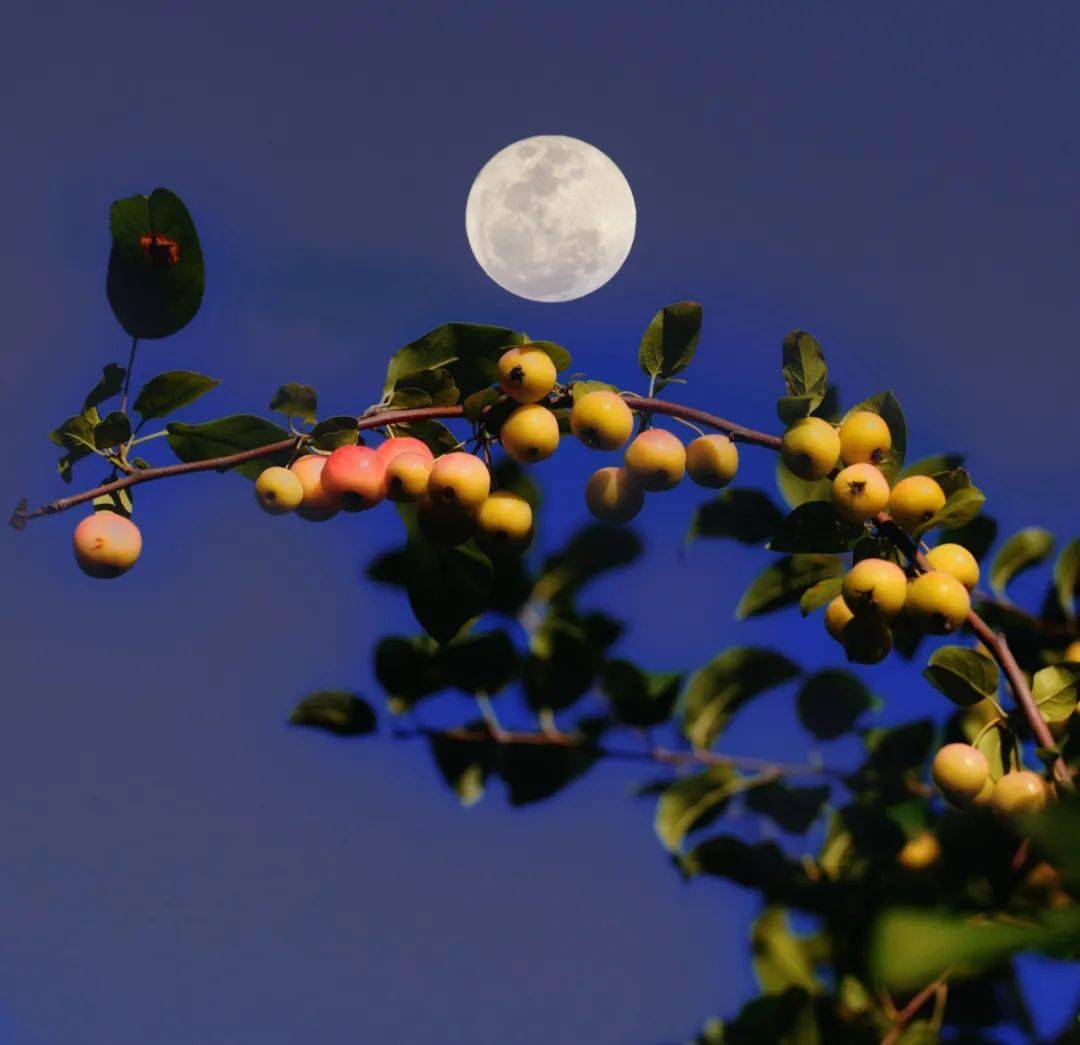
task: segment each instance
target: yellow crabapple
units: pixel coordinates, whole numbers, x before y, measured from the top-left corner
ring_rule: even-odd
[[[306,520],[315,522],[327,520],[337,513],[341,506],[341,500],[339,495],[328,490],[322,483],[322,475],[328,457],[312,454],[297,458],[289,468],[298,479],[303,487],[303,498],[296,513]]]
[[[77,563],[84,573],[96,579],[113,579],[125,573],[135,564],[141,552],[142,540],[138,527],[129,519],[112,511],[102,510],[82,519],[75,528],[73,535],[73,550]]]
[[[417,501],[427,492],[429,474],[433,466],[433,458],[430,453],[426,456],[411,451],[394,455],[386,466],[386,496],[392,501],[401,503]]]
[[[650,428],[637,435],[625,451],[624,466],[631,479],[639,483],[644,490],[652,492],[665,491],[673,488],[681,481],[686,469],[686,451],[681,441],[672,433],[664,429]]]
[[[843,468],[834,478],[832,486],[832,501],[839,515],[849,521],[859,523],[869,521],[886,507],[889,497],[889,485],[883,474],[875,465],[867,463],[857,463]]]
[[[915,531],[918,527],[929,521],[945,504],[946,496],[940,485],[930,476],[914,475],[900,480],[892,489],[887,508],[889,514],[900,527],[909,532]]]
[[[633,413],[622,398],[611,390],[597,390],[578,397],[572,407],[570,420],[572,433],[587,446],[593,449],[609,451],[617,449],[629,439],[634,425]]]
[[[875,558],[866,558],[855,564],[843,579],[841,591],[846,603],[856,616],[877,615],[886,618],[893,618],[904,608],[908,585],[904,571],[891,561]]]
[[[272,466],[262,471],[254,484],[255,497],[263,510],[272,515],[280,515],[293,511],[301,504],[304,494],[304,488],[298,477],[286,467]]]
[[[556,382],[557,372],[551,357],[541,349],[527,345],[508,349],[499,359],[497,369],[499,385],[506,394],[519,403],[536,403],[551,392]]]
[[[1071,642],[1066,648],[1064,652],[1064,661],[1080,663],[1080,639]]]
[[[953,576],[938,569],[917,576],[908,587],[904,607],[906,613],[918,627],[927,632],[935,634],[948,634],[957,630],[964,622],[971,607],[969,591]]]
[[[836,466],[840,455],[840,439],[834,427],[822,419],[813,417],[805,417],[794,422],[782,436],[780,450],[784,465],[796,476],[807,481],[817,481],[829,475]]]
[[[934,782],[947,796],[969,801],[979,796],[989,777],[989,765],[984,755],[977,749],[969,744],[954,742],[945,745],[936,753],[931,766],[931,775]]]
[[[608,523],[627,523],[638,514],[644,504],[644,494],[640,486],[630,476],[624,468],[611,466],[599,469],[590,476],[585,488],[585,501],[590,512],[596,518]]]
[[[970,591],[977,586],[980,574],[978,562],[968,549],[961,545],[953,543],[945,543],[936,546],[926,553],[926,558],[933,570],[939,571],[950,575],[956,579]]]
[[[439,505],[456,505],[473,510],[484,502],[490,491],[490,473],[483,461],[471,454],[459,451],[455,451],[436,458],[428,477],[428,496],[433,503]]]
[[[711,489],[718,489],[727,486],[734,478],[738,469],[739,457],[736,445],[728,436],[721,434],[708,434],[699,437],[690,442],[686,448],[686,466],[687,474],[696,485]]]
[[[476,511],[477,543],[482,549],[490,553],[505,551],[522,552],[529,546],[533,535],[533,513],[530,505],[523,497],[508,491],[496,491],[490,495]]]
[[[376,451],[366,446],[349,445],[335,449],[327,459],[321,477],[322,486],[330,493],[339,497],[342,509],[352,512],[364,511],[373,507],[382,501],[386,494],[385,464]]]
[[[933,865],[941,858],[941,845],[936,835],[930,831],[925,831],[910,839],[902,848],[897,857],[898,863],[908,871],[921,871]]]
[[[879,465],[885,458],[892,445],[892,436],[888,425],[880,415],[871,411],[857,411],[845,419],[839,427],[840,455],[846,465],[865,463]]]
[[[557,417],[550,411],[539,404],[524,404],[513,410],[503,423],[499,431],[499,438],[508,456],[518,463],[527,464],[539,462],[552,456],[558,447],[560,435]]]
[[[396,436],[384,440],[375,450],[377,456],[386,468],[399,454],[410,453],[417,454],[426,459],[430,465],[434,460],[434,456],[428,445],[421,440],[414,437],[404,436]]]
[[[847,624],[854,619],[854,615],[841,594],[829,601],[824,612],[824,622],[827,633],[838,642],[842,642],[842,633]]]
[[[1044,808],[1048,797],[1046,784],[1038,774],[1027,770],[1016,770],[1005,774],[996,781],[991,798],[991,806],[996,813],[1005,816],[1011,816],[1037,812]]]

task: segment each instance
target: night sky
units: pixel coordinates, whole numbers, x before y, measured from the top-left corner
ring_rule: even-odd
[[[142,348],[135,381],[173,367],[204,371],[225,383],[182,415],[192,421],[264,407],[285,380],[317,386],[325,413],[357,413],[378,398],[388,353],[449,319],[503,324],[568,346],[580,370],[643,391],[635,347],[654,310],[687,297],[706,308],[701,350],[674,398],[774,431],[781,336],[799,326],[820,338],[845,402],[891,387],[907,410],[911,455],[962,449],[1004,533],[1039,522],[1065,542],[1078,531],[1076,332],[1080,326],[1077,4],[476,3],[320,4],[43,4],[8,13],[0,55],[3,140],[5,491],[37,503],[63,493],[46,433],[75,410],[107,361],[123,362],[128,346],[104,299],[108,203],[165,184],[183,195],[198,223],[208,266],[202,313],[178,336]],[[652,834],[650,805],[629,795],[649,767],[603,766],[547,804],[512,812],[498,789],[467,813],[442,785],[423,746],[376,738],[345,742],[283,724],[295,701],[316,687],[352,686],[380,703],[369,654],[380,636],[412,627],[404,598],[362,580],[363,563],[400,539],[394,511],[340,517],[320,528],[259,513],[243,478],[210,474],[142,488],[137,504],[145,551],[133,573],[111,585],[85,579],[70,559],[74,512],[0,539],[5,686],[0,708],[0,1041],[28,1045],[205,1045],[384,1042],[653,1043],[689,1037],[710,1014],[731,1012],[752,990],[745,936],[757,898],[714,881],[681,882]],[[463,207],[473,176],[498,148],[538,132],[575,135],[603,149],[624,171],[638,200],[638,238],[623,271],[599,292],[569,304],[538,304],[511,297],[482,274],[466,247]],[[731,609],[767,555],[725,542],[678,550],[698,489],[651,500],[639,522],[649,552],[632,571],[603,580],[582,601],[628,616],[621,653],[652,669],[696,668],[730,644],[780,646],[811,668],[838,664],[838,650],[796,612],[735,624]],[[571,446],[536,470],[548,496],[540,553],[587,520],[580,489],[596,459]],[[735,724],[722,747],[779,759],[805,752],[785,687]],[[864,674],[884,703],[880,722],[947,711],[913,667],[893,660]],[[1050,1025],[1066,1017],[1080,977],[1057,965],[1027,962],[1024,975]],[[740,482],[770,488],[773,456],[747,448]],[[1017,599],[1040,597],[1046,574],[1016,584]],[[471,714],[463,698],[446,698],[443,713]],[[84,463],[75,483],[98,482],[98,468]]]

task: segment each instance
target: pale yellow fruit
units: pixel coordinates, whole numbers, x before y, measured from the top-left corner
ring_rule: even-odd
[[[942,791],[966,800],[974,799],[982,790],[989,776],[989,766],[985,757],[979,750],[970,745],[962,743],[951,743],[942,747],[936,754],[932,763],[931,774],[935,783]]]
[[[595,518],[610,523],[627,523],[638,514],[644,504],[644,494],[641,488],[622,467],[606,467],[598,470],[589,478],[585,488],[585,498],[588,509]]]
[[[503,423],[499,432],[499,438],[508,456],[518,463],[529,464],[544,460],[553,455],[558,447],[560,436],[557,418],[551,411],[537,404],[526,404],[516,408]]]
[[[848,606],[856,616],[876,615],[887,619],[895,616],[904,608],[908,585],[904,571],[894,563],[883,559],[869,558],[856,563],[843,579],[842,594]]]
[[[814,417],[806,417],[797,421],[787,429],[781,440],[781,456],[786,467],[796,476],[808,481],[817,481],[829,475],[837,465],[840,454],[840,441],[836,430],[824,420]]]
[[[904,608],[906,613],[919,628],[932,634],[949,634],[961,627],[971,607],[970,596],[967,589],[954,576],[937,570],[922,574],[913,580],[908,587]]]
[[[945,543],[934,547],[925,555],[932,569],[951,575],[970,591],[977,586],[980,574],[978,562],[967,548],[955,543]]]
[[[847,624],[854,619],[854,615],[841,594],[830,601],[825,610],[824,615],[825,629],[830,636],[837,641],[842,641],[842,633]]]
[[[1075,640],[1066,647],[1064,654],[1064,661],[1080,663],[1080,640]]]
[[[631,478],[639,483],[644,490],[652,492],[665,491],[673,488],[681,481],[686,469],[686,451],[681,441],[668,430],[650,428],[638,435],[630,444],[625,453],[624,466]]]
[[[940,485],[933,479],[927,476],[915,475],[901,480],[893,487],[888,504],[888,512],[895,522],[906,531],[912,532],[930,520],[945,504],[946,496]]]
[[[304,488],[298,477],[289,469],[279,466],[272,466],[261,472],[254,485],[256,499],[263,510],[272,515],[281,515],[295,510],[303,500]]]
[[[736,445],[728,436],[720,434],[702,435],[690,442],[686,449],[686,470],[691,479],[696,485],[710,489],[718,489],[727,486],[734,478],[738,470],[739,456]]]
[[[427,495],[435,505],[456,505],[469,509],[474,509],[484,502],[490,491],[490,474],[486,465],[478,458],[469,453],[454,451],[436,459],[428,476]]]
[[[622,397],[609,390],[597,390],[578,397],[572,407],[570,420],[572,433],[587,446],[593,449],[611,451],[623,445],[630,438],[634,422],[633,414]]]
[[[860,523],[870,520],[886,507],[889,497],[889,484],[881,472],[874,464],[858,463],[843,468],[832,481],[832,501],[839,515],[848,521]]]
[[[556,382],[557,374],[554,363],[546,353],[539,349],[527,345],[510,349],[499,358],[497,368],[500,387],[506,394],[519,403],[536,403],[551,392]]]
[[[491,494],[476,511],[477,543],[482,549],[491,553],[506,551],[520,552],[525,550],[531,542],[533,534],[533,515],[531,507],[525,499],[509,491],[499,491]]]
[[[141,552],[142,540],[138,527],[128,518],[107,510],[102,510],[82,519],[75,528],[73,535],[73,549],[76,561],[84,573],[96,579],[114,579],[125,573],[135,564]]]
[[[1019,770],[1004,774],[995,784],[991,799],[991,805],[995,812],[1004,816],[1011,816],[1037,812],[1044,808],[1048,797],[1046,784],[1040,776],[1033,772],[1025,770]]]
[[[410,451],[394,455],[385,468],[386,496],[394,502],[403,503],[416,502],[427,493],[428,480],[434,461],[429,452],[427,456]]]
[[[858,411],[844,420],[839,429],[840,455],[845,464],[850,465],[861,463],[880,464],[885,458],[892,445],[891,431],[883,418],[872,411]]]
[[[911,839],[903,846],[897,857],[898,862],[906,869],[912,871],[921,871],[933,865],[941,858],[941,847],[937,837],[933,832],[926,831]]]

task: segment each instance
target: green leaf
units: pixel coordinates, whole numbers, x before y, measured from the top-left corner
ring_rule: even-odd
[[[50,432],[49,438],[56,445],[77,453],[81,456],[94,452],[97,448],[94,438],[94,430],[99,421],[97,410],[92,408],[83,414],[70,417],[57,428]]]
[[[293,382],[280,386],[269,405],[270,410],[284,414],[291,419],[296,418],[311,423],[315,422],[317,415],[317,398],[316,391],[312,386]]]
[[[496,388],[488,387],[475,392],[466,399],[463,404],[464,417],[473,424],[477,423],[481,418],[486,410],[493,407],[507,398]]]
[[[996,695],[999,683],[999,673],[997,665],[992,659],[972,649],[958,646],[944,646],[934,651],[922,675],[938,690],[955,703],[963,707],[974,705],[986,698]]]
[[[122,516],[130,518],[133,510],[133,498],[130,488],[122,488],[99,496],[93,499],[92,504],[95,511],[111,511]]]
[[[572,382],[569,386],[569,390],[573,401],[591,392],[604,390],[618,392],[617,387],[606,382],[594,380],[580,380]]]
[[[830,555],[807,555],[786,556],[774,562],[759,574],[744,593],[735,610],[735,615],[738,620],[773,612],[800,601],[801,597],[807,590],[821,581],[840,576],[844,571],[842,561]]]
[[[772,781],[747,790],[745,797],[746,806],[750,811],[767,817],[787,833],[804,834],[818,817],[830,794],[829,786],[803,787],[794,787],[782,781]]]
[[[776,411],[779,421],[787,427],[799,420],[811,415],[823,402],[823,395],[810,395],[781,397],[777,401]]]
[[[204,292],[204,263],[197,234],[189,213],[179,197],[167,189],[157,188],[149,196],[139,195],[114,202],[110,210],[112,245],[108,268],[107,295],[114,314],[131,337],[153,339],[165,337],[184,327],[197,314]]]
[[[702,306],[695,302],[683,301],[665,307],[655,314],[646,330],[639,347],[638,360],[643,372],[662,383],[684,370],[692,360],[699,342],[702,319]]]
[[[390,358],[383,393],[389,395],[403,376],[422,370],[443,369],[448,371],[462,397],[467,397],[496,381],[498,359],[507,348],[527,343],[525,334],[501,327],[477,324],[451,323],[438,327],[402,348]]]
[[[829,603],[840,594],[842,586],[842,576],[835,576],[819,581],[808,588],[803,593],[799,600],[800,612],[805,617],[815,610]]]
[[[713,1039],[701,1038],[703,1045],[760,1045],[823,1045],[824,1039],[818,1023],[817,1011],[813,1001],[801,987],[791,987],[781,993],[769,994],[755,998],[743,1005],[736,1018],[721,1028],[721,1036]]]
[[[896,478],[901,479],[916,475],[933,477],[944,472],[949,472],[962,466],[965,458],[963,454],[937,454],[920,459],[913,463],[904,467]]]
[[[86,397],[84,403],[84,412],[119,394],[122,390],[126,372],[124,368],[111,362],[103,368],[103,376]]]
[[[656,832],[662,843],[669,852],[678,852],[686,835],[715,821],[738,788],[739,778],[729,766],[713,766],[692,775],[680,778],[664,789],[658,800],[654,824]]]
[[[920,536],[933,529],[940,528],[951,530],[967,525],[978,515],[985,501],[985,496],[978,488],[971,486],[959,488],[949,495],[944,506],[929,520],[917,528],[916,535]]]
[[[518,806],[534,803],[553,796],[590,769],[598,757],[591,745],[577,744],[563,746],[506,744],[500,746],[497,753],[500,774],[507,786],[511,805]]]
[[[791,660],[771,650],[748,647],[736,647],[724,651],[692,676],[681,700],[682,731],[696,748],[705,749],[710,747],[735,712],[754,697],[797,676],[800,669]]]
[[[93,436],[94,446],[101,451],[125,443],[131,436],[131,428],[130,421],[127,415],[118,411],[113,411],[94,427]]]
[[[289,440],[289,433],[276,424],[259,417],[241,414],[193,425],[180,422],[172,422],[166,426],[168,443],[178,458],[185,462],[201,461],[242,452]],[[291,456],[291,445],[280,450],[234,466],[232,470],[250,479],[255,479],[266,468],[273,465],[288,466]]]
[[[459,441],[453,433],[439,421],[428,419],[395,424],[393,428],[396,435],[406,435],[418,439],[426,444],[436,457],[453,451],[459,447]]]
[[[460,394],[449,371],[441,368],[435,368],[413,372],[402,376],[397,381],[388,403],[389,407],[397,409],[414,408],[435,405],[452,405],[457,403]]]
[[[154,377],[143,386],[134,402],[134,409],[146,420],[162,417],[192,402],[219,385],[221,381],[193,371],[177,370],[162,373]]]
[[[1072,541],[1060,554],[1055,564],[1053,575],[1058,602],[1063,612],[1069,620],[1075,620],[1075,595],[1080,586],[1080,537]]]
[[[835,553],[849,551],[856,541],[866,533],[865,526],[841,519],[833,504],[821,501],[808,501],[792,510],[781,522],[768,546],[771,551],[801,553]]]
[[[968,916],[917,909],[894,909],[886,912],[878,922],[873,935],[870,958],[873,975],[889,989],[903,991],[918,989],[931,982],[944,971],[956,967],[959,977],[968,976],[999,963],[1020,950],[1056,951],[1060,947],[1073,954],[1080,927],[1080,907],[1074,906],[1063,910],[1046,912],[1023,923],[1013,919],[998,921],[982,916]]]
[[[429,737],[429,746],[441,776],[457,795],[462,805],[467,808],[476,804],[484,795],[486,781],[496,765],[496,756],[493,744],[469,740],[455,739],[452,735],[434,734]],[[482,723],[475,722],[464,728],[471,730],[485,729]]]
[[[779,994],[791,987],[798,987],[813,995],[820,990],[804,940],[794,935],[791,930],[787,911],[781,908],[770,907],[765,909],[754,923],[751,930],[751,944],[754,972],[761,990],[766,994]]]
[[[582,617],[568,610],[552,608],[542,623],[532,634],[529,655],[524,668],[524,690],[529,706],[535,709],[562,709],[570,706],[592,688],[603,663],[604,649],[608,644],[608,618],[591,615]]]
[[[348,415],[335,415],[316,424],[310,432],[310,438],[313,445],[324,451],[331,451],[343,446],[356,445],[359,440],[358,422],[356,418]]]
[[[622,527],[593,524],[580,529],[562,550],[550,556],[545,562],[534,594],[537,599],[553,601],[572,596],[587,583],[605,572],[628,565],[637,559],[643,549],[641,539],[632,531]]]
[[[730,489],[696,508],[685,540],[688,545],[697,538],[730,538],[747,545],[761,545],[773,534],[784,517],[768,495],[753,489]]]
[[[813,482],[801,479],[790,472],[779,459],[776,465],[776,482],[781,495],[790,508],[796,508],[805,503],[822,501],[831,503],[832,483],[828,478]]]
[[[989,580],[992,590],[999,596],[1003,596],[1008,583],[1016,576],[1025,570],[1046,560],[1053,550],[1054,538],[1047,530],[1037,527],[1029,527],[1018,532],[1008,539],[995,556],[992,562],[989,574]]]
[[[768,902],[811,908],[817,904],[828,887],[819,882],[810,882],[803,866],[790,859],[779,846],[772,842],[749,844],[731,836],[720,835],[709,839],[694,848],[680,860],[680,865],[686,875],[707,874],[727,879],[745,887],[761,892]]]
[[[369,734],[375,731],[377,724],[375,714],[368,703],[352,692],[334,690],[314,693],[305,698],[298,704],[289,717],[289,723],[296,725],[317,727],[339,735],[350,736]]]
[[[559,344],[550,341],[542,340],[527,343],[527,347],[540,350],[549,356],[553,363],[557,372],[566,371],[572,364],[572,359],[568,350]]]
[[[992,518],[984,514],[980,514],[967,523],[950,530],[949,537],[950,542],[959,544],[968,549],[977,561],[981,561],[985,556],[996,539],[998,528],[997,522]]]
[[[386,692],[393,711],[398,713],[409,708],[420,700],[443,688],[443,681],[438,671],[435,655],[437,647],[430,637],[423,635],[409,638],[398,636],[388,636],[378,642],[374,652],[374,669],[377,680]]]
[[[393,587],[404,588],[406,584],[406,554],[404,548],[396,548],[389,551],[378,554],[369,563],[364,572],[368,578],[376,582]]]
[[[1034,674],[1032,681],[1032,694],[1039,710],[1049,723],[1063,722],[1069,718],[1075,710],[1080,699],[1080,664],[1070,663],[1061,663],[1045,667]]]
[[[806,331],[794,330],[785,335],[782,344],[782,371],[789,397],[810,397],[815,399],[814,408],[820,403],[826,392],[828,381],[828,373],[823,351],[817,340]]]
[[[824,669],[809,677],[799,690],[796,700],[799,722],[819,740],[836,739],[854,728],[860,716],[873,705],[869,691],[858,677],[849,672],[837,669]]]
[[[1055,868],[1060,871],[1066,884],[1074,893],[1080,886],[1080,801],[1074,796],[1062,795],[1059,800],[1040,813],[1026,816],[1021,820],[1020,827],[1023,837],[1029,837],[1039,853],[1045,856]]]
[[[507,686],[518,674],[521,664],[513,643],[505,631],[499,629],[478,635],[468,635],[458,638],[441,648],[435,655],[436,669],[441,680],[468,695],[494,695]]]
[[[415,526],[411,526],[406,548],[406,572],[408,597],[413,613],[421,627],[440,644],[446,644],[458,634],[462,628],[486,609],[492,588],[492,564],[471,542],[453,547],[434,544],[423,537]]]
[[[891,449],[878,466],[890,483],[894,481],[904,464],[907,446],[907,427],[903,411],[898,401],[890,390],[873,395],[854,406],[845,414],[845,418],[857,412],[866,411],[878,414],[888,425],[892,439]]]
[[[684,676],[677,672],[646,672],[627,660],[611,660],[604,666],[602,687],[620,722],[641,728],[645,728],[665,722],[672,713]]]

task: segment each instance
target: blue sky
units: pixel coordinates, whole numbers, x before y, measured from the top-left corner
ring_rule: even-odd
[[[671,394],[757,427],[774,428],[781,335],[797,325],[819,336],[846,400],[891,387],[907,409],[913,453],[963,449],[1005,532],[1039,521],[1067,540],[1077,523],[1075,331],[1080,328],[1076,6],[998,4],[550,3],[250,5],[190,4],[25,5],[8,19],[3,47],[6,425],[4,471],[10,499],[46,500],[60,490],[46,435],[126,346],[103,297],[108,202],[164,183],[186,198],[200,227],[208,274],[203,312],[184,332],[141,352],[139,375],[182,366],[225,379],[221,389],[190,410],[192,419],[263,407],[284,380],[316,384],[327,412],[356,412],[377,398],[388,352],[452,318],[504,324],[568,345],[579,368],[637,389],[636,341],[655,308],[683,297],[705,304],[705,334],[687,386]],[[360,581],[361,564],[397,539],[392,512],[340,519],[319,529],[259,515],[241,478],[204,476],[144,489],[137,513],[146,543],[137,571],[112,586],[89,582],[70,563],[70,516],[1,540],[6,697],[0,704],[0,826],[6,845],[0,868],[0,1034],[21,1045],[348,1042],[658,1042],[690,1034],[709,1013],[731,1011],[751,988],[744,947],[753,898],[711,882],[680,883],[652,836],[650,807],[629,797],[633,767],[600,768],[561,800],[511,813],[498,795],[467,814],[441,788],[423,750],[380,739],[347,744],[282,726],[291,705],[313,687],[351,685],[373,694],[369,649],[382,634],[410,626],[403,601]],[[468,254],[462,212],[472,176],[499,147],[534,133],[567,133],[595,143],[623,168],[639,204],[637,244],[616,280],[580,302],[546,306],[513,298],[487,279]],[[679,559],[675,544],[699,495],[686,489],[650,503],[640,523],[651,550],[632,574],[598,584],[589,602],[621,608],[631,622],[622,650],[650,668],[696,667],[731,643],[781,644],[811,667],[836,663],[817,626],[787,615],[736,625],[729,611],[764,556],[718,543]],[[548,491],[548,546],[582,521],[586,455],[570,448],[537,470]],[[801,749],[784,689],[732,730],[730,749],[783,758]],[[888,665],[866,672],[890,719],[941,709],[914,669]],[[1049,1011],[1064,1015],[1077,977],[1041,967],[1030,975]],[[772,463],[745,452],[744,482],[768,485]]]

